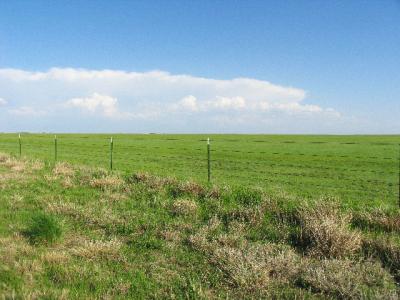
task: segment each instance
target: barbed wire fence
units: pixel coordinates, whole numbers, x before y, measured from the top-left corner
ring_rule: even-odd
[[[114,149],[115,138],[111,137],[107,141],[104,137],[95,142],[88,137],[84,138],[88,141],[77,143],[75,137],[54,135],[53,148],[55,152],[51,155],[51,143],[46,134],[45,141],[30,137],[25,144],[23,135],[19,134],[17,143],[11,138],[0,143],[0,149],[22,157],[26,151],[29,156],[47,157],[50,162],[52,155],[54,163],[60,160],[68,161],[72,158],[79,161],[108,161],[110,171],[117,169],[114,160],[119,157],[117,165],[126,170],[141,160],[143,166],[147,163],[162,166],[167,161],[172,162],[169,171],[178,173],[181,169],[192,168],[199,173],[204,173],[209,183],[224,177],[233,176],[240,181],[247,182],[251,180],[271,184],[292,186],[295,182],[302,187],[306,186],[310,188],[335,191],[339,189],[338,183],[328,183],[333,180],[346,182],[352,186],[347,191],[367,197],[374,198],[380,195],[384,197],[395,197],[400,208],[400,144],[380,142],[361,143],[363,145],[393,147],[398,147],[396,156],[385,154],[378,156],[374,154],[363,155],[357,154],[334,154],[330,152],[323,153],[334,143],[327,141],[316,141],[302,142],[288,141],[274,142],[275,147],[278,142],[284,146],[285,151],[272,150],[267,147],[258,150],[240,149],[236,147],[226,147],[226,143],[244,143],[242,140],[221,138],[220,142],[224,142],[225,146],[217,147],[213,143],[218,140],[199,139],[194,142],[190,141],[191,146],[175,147],[168,145],[145,145],[136,143],[139,139],[133,139],[126,144],[126,139],[121,140],[121,145],[117,142],[118,148]],[[299,145],[328,146],[317,153],[312,153],[300,148],[288,150],[288,145]],[[59,144],[70,148],[77,147],[73,153],[60,153]],[[340,145],[361,145],[356,142],[333,142]],[[164,141],[173,142],[179,141],[179,138],[165,138]],[[251,140],[255,143],[270,143],[265,140]],[[347,166],[347,158],[351,160],[352,166]],[[82,146],[87,147],[86,152],[82,152]],[[166,149],[176,154],[165,153]],[[182,150],[188,155],[181,155]],[[233,160],[232,155],[238,156]],[[388,163],[393,167],[387,168]]]

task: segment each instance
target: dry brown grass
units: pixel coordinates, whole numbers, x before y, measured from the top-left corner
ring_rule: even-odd
[[[0,190],[6,189],[15,184],[22,184],[27,182],[35,178],[35,175],[33,175],[28,172],[22,171],[23,172],[11,171],[13,172],[1,173],[0,174]]]
[[[231,230],[227,233],[217,233],[222,223],[216,218],[212,218],[209,223],[188,239],[193,248],[205,254],[208,258],[211,264],[215,266],[221,271],[229,285],[251,294],[266,292],[271,283],[289,283],[293,281],[299,273],[302,265],[302,261],[299,255],[287,245],[250,243],[243,239],[243,233],[245,229],[245,225],[240,223],[231,224]]]
[[[320,292],[334,297],[340,299],[398,299],[395,283],[389,273],[382,268],[379,264],[367,261],[361,262],[357,262],[346,259],[342,260],[334,259],[332,260],[316,260],[304,265],[300,282],[306,287],[315,292]]]
[[[42,170],[45,166],[44,162],[39,160],[34,160],[30,161],[30,167],[31,169],[36,171],[38,170]]]
[[[35,277],[42,272],[42,265],[39,260],[35,256],[35,249],[30,245],[26,241],[22,236],[18,234],[14,234],[13,236],[0,238],[0,272],[4,270],[11,270],[15,272],[19,277],[23,279],[24,285],[29,286],[33,286],[35,282]]]
[[[9,155],[4,153],[0,152],[0,164],[3,164],[9,157]]]
[[[129,199],[128,195],[125,193],[109,191],[106,191],[102,196],[99,201],[103,203],[104,204],[108,204],[116,202],[123,201]]]
[[[49,202],[47,205],[47,211],[51,213],[55,213],[61,215],[67,216],[75,221],[83,223],[93,228],[98,228],[102,229],[107,228],[111,228],[117,226],[125,226],[125,220],[122,216],[117,216],[114,211],[110,208],[106,206],[98,207],[77,205],[77,204],[69,202],[63,202],[62,200],[57,202]]]
[[[20,182],[25,181],[27,178],[28,177],[24,174],[12,172],[8,172],[10,173],[1,173],[0,176],[0,183],[6,183],[13,180],[17,180]]]
[[[25,159],[18,159],[11,156],[7,154],[0,153],[0,165],[4,166],[8,168],[17,173],[28,173],[28,175],[32,171],[42,170],[45,166],[43,162],[39,160],[31,160],[29,161]]]
[[[400,245],[394,241],[389,235],[385,237],[363,239],[363,248],[365,255],[374,257],[380,259],[383,265],[389,269],[392,273],[398,283],[400,283]]]
[[[163,230],[160,234],[163,239],[170,242],[177,243],[181,242],[182,238],[181,234],[180,232],[176,230],[166,229],[167,230]]]
[[[155,176],[145,172],[139,172],[132,175],[129,180],[132,183],[143,183],[152,188],[160,190],[165,187],[169,187],[171,192],[177,197],[183,195],[187,195],[199,198],[205,197],[216,198],[220,198],[222,192],[220,188],[214,185],[209,191],[204,187],[196,182],[192,181],[179,182],[176,178],[170,177],[161,177]]]
[[[16,159],[12,157],[8,156],[1,164],[10,169],[16,172],[22,172],[26,170],[27,168],[27,163],[23,160]]]
[[[123,179],[116,175],[109,175],[98,178],[93,178],[90,182],[90,186],[97,188],[98,188],[104,191],[109,190],[117,190],[121,189],[124,185],[124,181]]]
[[[46,263],[51,264],[58,265],[62,265],[68,262],[71,258],[67,251],[63,249],[52,249],[48,251],[47,251],[41,255],[41,260]]]
[[[245,223],[250,225],[255,226],[259,225],[263,220],[264,215],[265,211],[265,207],[260,206],[257,206],[253,207],[239,207],[227,212],[224,214],[224,218],[229,222],[234,221]]]
[[[59,178],[55,175],[45,174],[43,177],[46,182],[48,183],[52,183],[58,179]]]
[[[213,186],[207,193],[207,197],[217,199],[221,198],[223,192],[220,187],[216,186]]]
[[[168,185],[174,185],[178,184],[178,182],[175,178],[169,177],[161,177],[152,175],[146,172],[137,172],[130,177],[128,181],[131,183],[142,183],[151,188],[159,190],[164,187]]]
[[[49,299],[57,299],[62,300],[71,299],[69,294],[69,290],[64,288],[60,290],[48,289],[49,288],[37,289],[33,290],[24,286],[20,291],[16,292],[15,290],[8,290],[0,291],[0,299],[22,299],[26,300]]]
[[[306,250],[309,255],[320,257],[337,258],[348,256],[353,254],[361,248],[361,237],[360,233],[349,229],[352,216],[348,213],[341,213],[339,206],[336,202],[332,202],[331,199],[323,199],[314,205],[307,205],[298,210],[298,216],[301,228],[301,231],[299,239],[302,245]]]
[[[66,177],[61,181],[61,185],[65,188],[71,188],[75,186],[73,179],[70,177]]]
[[[86,240],[78,245],[70,249],[70,253],[75,256],[83,258],[87,260],[103,260],[101,259],[110,260],[120,260],[121,256],[120,250],[123,244],[115,238],[107,241],[97,240]]]
[[[71,177],[75,175],[75,171],[73,167],[69,164],[64,162],[58,162],[55,166],[53,170],[53,174],[56,176],[60,177],[61,176],[67,177]]]
[[[24,203],[24,197],[18,194],[15,194],[11,196],[8,202],[11,209],[16,210],[22,208]]]
[[[175,215],[180,216],[192,216],[196,215],[198,208],[197,204],[195,201],[188,199],[179,199],[175,201],[174,201],[171,208],[171,212]]]
[[[146,183],[152,181],[154,176],[153,176],[146,172],[138,172],[134,174],[133,174],[130,179],[133,182],[141,182]]]
[[[206,194],[206,189],[201,185],[195,182],[191,181],[187,181],[180,184],[179,187],[182,193],[185,193],[191,195],[195,197],[204,197]]]
[[[81,185],[90,185],[91,180],[94,178],[99,178],[104,177],[109,175],[109,171],[103,168],[97,167],[91,167],[82,165],[78,165],[77,167],[76,165],[76,171],[75,176]]]
[[[254,244],[239,249],[227,246],[220,247],[216,247],[210,258],[213,264],[219,267],[227,276],[228,282],[232,285],[251,292],[258,292],[268,287],[272,281],[284,283],[289,283],[295,279],[300,270],[301,261],[298,255],[287,246],[271,244],[266,244],[262,245]]]
[[[13,236],[0,238],[0,252],[3,256],[3,258],[2,262],[7,262],[7,261],[11,262],[15,261],[18,255],[27,256],[32,255],[33,253],[34,248],[28,243],[26,241],[22,236],[18,234],[14,234]]]
[[[51,213],[54,213],[64,215],[70,217],[75,220],[80,221],[86,218],[87,216],[85,215],[83,207],[81,207],[73,203],[60,201],[58,202],[49,202],[47,205],[47,211]]]
[[[375,230],[381,230],[387,232],[400,232],[400,212],[392,213],[388,213],[381,209],[378,209],[371,212],[358,212],[353,214],[353,218],[352,223],[357,227]]]

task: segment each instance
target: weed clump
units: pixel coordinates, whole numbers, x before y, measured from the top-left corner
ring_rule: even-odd
[[[229,285],[245,293],[256,294],[267,292],[268,287],[272,284],[280,283],[283,284],[292,282],[298,275],[301,269],[302,264],[300,256],[296,254],[294,250],[287,245],[267,243],[266,244],[256,243],[250,243],[243,239],[244,225],[240,223],[235,224],[228,233],[220,233],[221,222],[216,218],[212,218],[209,223],[189,238],[190,245],[196,250],[205,254],[211,264],[217,267],[224,275],[225,279]]]
[[[124,183],[123,179],[117,176],[113,175],[108,175],[110,176],[105,176],[98,178],[94,178],[90,181],[90,185],[93,187],[98,188],[102,190],[117,190],[121,188],[124,184]]]
[[[369,212],[359,212],[353,215],[352,224],[357,227],[364,229],[376,230],[386,232],[400,232],[400,214],[396,212],[397,213],[392,213],[386,212],[380,209]]]
[[[175,198],[181,197],[186,195],[198,198],[202,198],[206,196],[207,192],[205,188],[199,184],[195,182],[191,181],[186,181],[188,182],[174,183],[176,182],[168,183],[167,186],[167,192],[170,197]]]
[[[71,165],[64,162],[60,162],[55,165],[53,170],[53,174],[57,176],[62,176],[69,177],[74,175],[75,173],[75,171]]]
[[[380,259],[381,263],[391,271],[394,277],[399,284],[400,282],[400,246],[395,243],[389,238],[384,238],[380,238],[372,239],[367,239],[363,240],[363,251],[366,256],[371,256]]]
[[[24,160],[20,160],[6,155],[3,155],[0,162],[1,162],[2,165],[9,168],[14,171],[18,172],[22,172],[26,170],[27,166],[25,161]]]
[[[299,240],[300,244],[306,251],[310,255],[319,257],[336,258],[344,257],[352,254],[361,248],[361,237],[359,233],[354,231],[350,231],[351,214],[342,214],[339,209],[339,205],[329,199],[320,199],[322,200],[313,206],[309,204],[298,210],[298,215],[300,226],[300,233]]]
[[[175,178],[171,177],[160,177],[152,175],[146,172],[137,172],[130,176],[126,179],[127,183],[133,184],[134,183],[141,183],[151,188],[159,190],[169,185],[176,185],[179,183],[178,182]]]
[[[256,244],[244,247],[240,249],[227,246],[217,247],[214,250],[211,257],[211,261],[221,269],[226,274],[231,285],[236,286],[253,293],[265,289],[270,285],[272,281],[284,283],[288,283],[296,278],[301,266],[300,259],[293,250],[286,246],[274,244]]]
[[[2,163],[6,162],[9,156],[9,155],[2,153],[0,153],[0,163]]]
[[[210,198],[218,199],[221,198],[223,191],[217,186],[212,186],[209,190],[207,194],[207,197]]]
[[[100,259],[112,260],[116,260],[120,258],[120,251],[122,244],[118,239],[112,239],[108,241],[92,240],[94,241],[84,241],[83,244],[71,249],[71,253],[76,256],[84,258],[89,260]]]
[[[31,169],[34,170],[42,170],[45,166],[44,162],[39,160],[32,160],[30,163]]]
[[[58,239],[59,239],[62,233],[62,228],[58,221],[53,216],[42,213],[38,213],[33,216],[27,228],[24,233],[32,244],[49,244],[53,243]]]
[[[180,216],[192,216],[196,214],[198,208],[197,204],[193,200],[185,199],[180,199],[175,201],[172,205],[171,211],[173,215]]]
[[[229,208],[221,212],[220,215],[221,220],[223,220],[225,224],[229,224],[231,222],[235,222],[235,221],[253,225],[254,226],[259,225],[263,218],[264,210],[263,208],[258,206],[254,207],[242,207],[241,206],[237,207]]]
[[[305,265],[301,277],[297,280],[297,284],[305,288],[308,288],[315,292],[326,294],[341,299],[398,299],[395,284],[389,273],[376,263],[366,261],[362,262],[356,262],[346,259],[342,260],[338,259],[326,260],[316,260]]]

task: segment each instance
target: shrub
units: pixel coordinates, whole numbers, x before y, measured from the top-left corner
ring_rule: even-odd
[[[24,233],[29,239],[32,244],[50,244],[56,241],[61,235],[62,231],[61,227],[59,223],[53,216],[42,213],[38,213],[32,217],[29,224],[27,229]]]
[[[361,248],[361,238],[359,233],[354,231],[349,230],[351,215],[340,213],[339,206],[336,202],[331,202],[330,199],[323,199],[313,206],[307,204],[305,207],[298,209],[298,216],[301,229],[299,239],[300,245],[305,248],[308,254],[321,257],[336,258],[343,257],[352,254]]]

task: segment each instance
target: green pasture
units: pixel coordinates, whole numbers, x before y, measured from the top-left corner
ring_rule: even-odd
[[[207,180],[207,153],[206,138],[211,137],[211,153],[212,183],[219,185],[243,185],[261,188],[268,191],[283,192],[306,198],[322,195],[338,196],[344,203],[353,207],[394,206],[398,205],[399,163],[399,150],[400,136],[347,136],[285,135],[191,135],[143,134],[113,134],[114,142],[113,169],[129,173],[143,171],[162,176],[173,176],[184,180],[191,179],[204,184]],[[110,134],[58,134],[58,160],[74,163],[108,168],[110,163]],[[24,133],[22,137],[22,155],[31,158],[39,158],[50,162],[54,162],[54,134],[30,134]],[[17,134],[0,134],[0,151],[19,156],[19,146]]]

